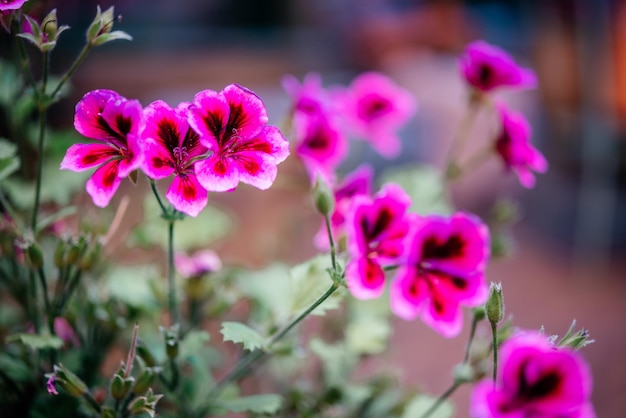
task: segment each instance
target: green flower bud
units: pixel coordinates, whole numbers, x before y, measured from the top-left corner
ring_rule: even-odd
[[[87,250],[87,251],[82,258],[79,264],[79,268],[83,271],[90,271],[99,260],[101,255],[101,246],[100,242],[96,241],[91,248]]]
[[[323,215],[328,216],[334,211],[335,201],[334,196],[328,185],[324,179],[320,176],[318,176],[313,190],[314,196],[314,200],[315,206],[319,213]]]
[[[29,263],[32,268],[37,270],[43,267],[44,261],[43,254],[41,249],[38,244],[33,242],[27,248],[26,254],[27,254]]]
[[[572,324],[565,335],[560,340],[557,345],[560,347],[569,347],[575,350],[582,348],[594,342],[594,340],[590,339],[588,330],[583,328],[576,332],[574,332],[576,325],[576,320],[573,320]]]
[[[504,305],[503,301],[502,288],[500,283],[493,283],[492,281],[489,291],[489,295],[485,307],[486,314],[489,321],[493,324],[497,324],[503,320],[504,314]]]
[[[116,400],[121,400],[127,395],[125,382],[123,377],[119,374],[115,374],[111,380],[110,385],[110,392],[112,397]]]
[[[152,354],[145,346],[141,344],[137,344],[136,349],[136,353],[143,361],[147,367],[154,367],[156,364],[156,360],[155,360],[153,355]]]
[[[154,381],[155,375],[154,371],[150,368],[145,368],[142,373],[137,380],[133,389],[133,393],[137,395],[144,392],[148,390],[153,381]]]
[[[88,43],[93,46],[98,46],[117,39],[121,39],[132,40],[132,37],[123,31],[112,31],[113,25],[117,19],[114,16],[114,7],[112,6],[108,9],[102,12],[99,6],[97,6],[97,12],[96,16],[90,25],[86,33]]]
[[[101,409],[100,418],[115,418],[115,414],[114,410],[108,407],[104,407]]]
[[[457,383],[463,383],[470,382],[474,381],[475,377],[474,368],[469,364],[466,363],[457,365],[454,369],[454,381]]]
[[[58,268],[62,268],[66,266],[64,258],[65,258],[65,254],[67,247],[67,243],[65,240],[61,239],[62,240],[59,240],[55,248],[54,254],[53,257],[53,261],[56,267]]]
[[[166,340],[166,353],[169,359],[174,359],[178,356],[179,352],[179,347],[178,340],[174,338],[171,338]]]
[[[87,387],[84,382],[73,373],[61,365],[55,365],[53,369],[55,378],[55,383],[65,391],[71,396],[78,398],[82,397],[88,391]]]

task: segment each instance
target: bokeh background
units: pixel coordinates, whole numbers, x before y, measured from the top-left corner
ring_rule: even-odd
[[[466,107],[467,91],[457,73],[457,57],[469,41],[482,38],[511,52],[519,62],[536,70],[540,81],[538,90],[497,96],[531,120],[534,144],[546,155],[551,167],[533,190],[524,190],[495,160],[453,186],[454,204],[479,213],[501,196],[519,200],[522,217],[513,230],[514,250],[509,257],[492,263],[487,279],[503,283],[507,309],[518,326],[537,329],[544,325],[548,333],[563,334],[574,317],[580,326],[588,328],[596,342],[583,351],[592,368],[595,381],[593,399],[599,417],[618,418],[626,417],[626,366],[622,360],[626,349],[626,216],[625,172],[626,98],[626,2],[617,0],[473,1],[437,0],[123,0],[42,1],[42,12],[57,6],[59,22],[72,26],[55,52],[56,71],[61,72],[82,46],[84,31],[95,13],[97,3],[104,9],[112,5],[123,20],[115,26],[133,35],[134,42],[117,41],[94,51],[75,76],[70,99],[52,108],[52,123],[60,127],[72,126],[73,104],[88,90],[107,87],[147,104],[160,98],[174,105],[207,88],[217,90],[234,81],[256,91],[267,103],[272,124],[281,124],[290,104],[280,84],[284,73],[302,78],[307,72],[319,72],[327,85],[346,84],[361,71],[383,71],[417,96],[420,108],[417,116],[403,132],[403,153],[399,160],[385,161],[366,146],[358,146],[341,170],[347,171],[366,159],[379,171],[403,163],[442,165],[451,139]],[[314,253],[311,240],[320,222],[306,201],[307,180],[296,159],[281,166],[276,187],[266,194],[244,187],[236,193],[211,196],[211,202],[238,220],[234,231],[214,247],[226,261],[260,266],[276,258],[298,263]],[[461,359],[466,334],[452,340],[443,339],[418,322],[396,321],[388,359],[401,370],[400,382],[438,395],[450,384],[452,367]],[[459,417],[466,417],[469,390],[463,387],[454,397]],[[479,143],[484,135],[480,119],[471,142]]]

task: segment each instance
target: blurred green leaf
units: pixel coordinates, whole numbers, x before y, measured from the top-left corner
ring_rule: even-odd
[[[186,334],[179,344],[179,355],[181,358],[185,358],[204,349],[206,345],[210,340],[210,335],[207,331],[193,330]]]
[[[178,250],[183,251],[192,250],[199,247],[205,247],[212,242],[225,236],[231,227],[232,221],[223,211],[208,205],[196,218],[186,217],[181,221],[176,222],[175,231],[175,243]],[[161,209],[152,193],[147,193],[144,202],[144,210],[145,218],[141,225],[134,229],[130,237],[130,246],[148,247],[154,245],[164,246],[167,242],[167,230],[165,220],[161,218]]]
[[[319,358],[323,361],[324,373],[324,378],[327,385],[343,386],[356,366],[358,359],[356,355],[352,352],[342,343],[328,344],[316,338],[310,341],[310,348],[313,353],[317,354]]]
[[[0,138],[0,160],[9,159],[13,157],[17,154],[17,146],[9,141],[5,138]]]
[[[42,335],[23,333],[19,333],[17,334],[13,334],[6,337],[6,343],[19,342],[35,350],[40,349],[44,349],[48,348],[57,349],[61,348],[63,345],[63,340],[56,336],[52,335]]]
[[[274,414],[280,409],[282,402],[282,397],[275,394],[263,394],[261,395],[256,395],[223,400],[221,399],[215,404],[220,407],[236,413],[245,412],[250,412],[264,414]]]
[[[446,198],[445,183],[441,172],[435,168],[425,165],[417,165],[419,166],[399,167],[390,169],[381,174],[381,183],[395,183],[402,187],[411,198],[412,202],[411,211],[422,215],[431,214],[448,214],[452,212],[452,208]]]
[[[404,411],[402,418],[413,418],[422,416],[436,401],[437,399],[433,397],[424,395],[418,395],[409,402]],[[433,413],[428,416],[431,418],[451,418],[454,414],[454,407],[448,402],[444,401]]]
[[[133,307],[147,311],[155,311],[159,305],[150,285],[150,281],[158,275],[155,267],[151,266],[116,266],[105,272],[105,276],[104,280],[109,296],[113,297]]]
[[[327,255],[319,255],[304,263],[297,265],[290,269],[289,274],[289,285],[292,292],[292,297],[291,314],[295,314],[299,313],[311,305],[330,288],[333,283],[327,271],[331,266],[330,257]],[[344,292],[341,288],[314,310],[311,314],[321,316],[325,315],[326,311],[339,308]]]
[[[4,159],[0,160],[0,181],[2,181],[18,170],[20,166],[20,163],[18,158],[13,157],[13,158]]]
[[[346,329],[346,343],[351,350],[359,354],[378,354],[383,352],[387,348],[388,339],[391,334],[391,327],[387,320],[383,318],[373,316],[368,318],[362,317],[354,321],[349,322]]]
[[[221,332],[224,338],[224,341],[230,341],[243,344],[244,349],[251,351],[263,347],[265,340],[257,331],[244,324],[236,322],[223,322],[222,325]]]

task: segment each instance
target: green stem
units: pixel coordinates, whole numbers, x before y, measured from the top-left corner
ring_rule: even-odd
[[[474,123],[481,103],[479,99],[472,96],[469,101],[468,108],[453,139],[446,162],[446,176],[448,180],[458,177],[456,162],[456,160],[464,145]]]
[[[34,78],[30,69],[28,57],[26,51],[24,39],[20,37],[16,37],[21,61],[22,74],[26,74],[26,77],[31,88],[34,90],[36,89],[36,84]],[[14,29],[15,33],[20,32],[20,28],[21,20],[16,19],[14,22]]]
[[[176,297],[176,291],[174,277],[174,246],[173,242],[174,228],[174,221],[170,220],[168,223],[168,275],[169,297],[169,307],[170,313],[172,320],[172,324],[177,324],[179,321],[179,317],[177,304]]]
[[[492,345],[493,343],[493,375],[492,377],[494,387],[496,383],[496,382],[498,363],[498,355],[497,332],[497,325],[495,322],[491,322],[492,336],[493,340]]]
[[[51,102],[64,85],[71,77],[82,62],[92,47],[88,42],[83,48],[80,53],[66,73],[64,75],[50,95]]]
[[[54,329],[53,325],[54,321],[54,315],[48,294],[46,281],[45,274],[43,268],[38,268],[37,271],[38,276],[42,289],[46,312],[46,316],[48,320],[48,329],[51,335],[55,334],[54,333]]]
[[[9,215],[11,219],[15,224],[18,230],[23,231],[23,226],[20,217],[18,217],[13,207],[4,194],[4,193],[0,188],[0,203]]]
[[[33,270],[29,270],[29,280],[30,298],[28,298],[28,308],[29,314],[33,322],[34,329],[36,334],[39,334],[40,329],[40,325],[39,316],[37,305],[37,289],[35,281],[35,274]]]
[[[43,165],[43,160],[45,136],[46,115],[47,109],[45,105],[41,104],[39,106],[39,135],[38,133],[37,173],[34,205],[31,223],[31,228],[34,234],[36,234],[37,219],[40,201],[41,188]]]
[[[465,352],[463,363],[466,364],[468,361],[472,342],[475,335],[475,330],[476,332],[477,325],[480,319],[477,315],[472,315],[472,321],[470,331],[470,333],[466,347]]]
[[[100,414],[101,412],[101,407],[89,392],[84,392],[83,397],[89,404],[94,410],[96,413]]]
[[[428,410],[423,413],[420,418],[426,418],[433,414],[442,404],[446,399],[456,391],[456,389],[462,385],[462,382],[456,382],[442,394],[437,399],[431,406]]]
[[[158,189],[156,188],[156,184],[154,180],[155,179],[150,179],[150,182],[151,188],[164,215],[168,214],[168,211],[161,198]]]
[[[331,259],[331,263],[333,272],[337,272],[336,257],[336,252],[335,245],[332,232],[331,224],[329,215],[325,213],[324,218],[329,242]]]

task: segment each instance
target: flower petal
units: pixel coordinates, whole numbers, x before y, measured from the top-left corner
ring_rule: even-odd
[[[73,144],[67,151],[60,165],[60,169],[80,172],[95,167],[112,158],[112,157],[119,156],[119,150],[111,146],[103,144]]]
[[[190,125],[200,136],[200,142],[209,149],[216,152],[219,150],[222,139],[229,117],[230,111],[230,107],[223,94],[210,90],[203,90],[195,95],[193,103],[188,109],[188,121]]]
[[[221,157],[216,153],[204,160],[195,163],[195,173],[200,184],[209,191],[221,192],[233,190],[239,183],[239,173],[237,165],[232,159],[225,157]]]
[[[195,175],[191,174],[181,174],[176,176],[166,194],[168,201],[173,205],[175,209],[190,216],[195,217],[199,214],[206,205],[208,201],[208,191],[200,185]]]
[[[119,164],[120,160],[114,160],[105,164],[96,170],[92,176],[87,182],[86,187],[87,192],[92,198],[95,205],[99,207],[106,207],[119,187],[121,179],[118,175]]]
[[[392,312],[397,316],[406,320],[411,320],[417,318],[420,314],[429,296],[429,291],[427,283],[420,275],[419,271],[411,267],[401,267],[398,271],[396,277],[391,286],[390,297],[390,304]]]
[[[173,161],[170,152],[167,150],[161,144],[149,139],[144,142],[144,160],[142,166],[143,170],[147,176],[153,179],[160,179],[165,178],[173,174],[175,170]]]
[[[225,134],[228,136],[231,132],[244,138],[254,137],[264,128],[268,121],[267,111],[262,101],[254,92],[236,84],[232,84],[225,87],[222,92],[229,106],[230,110]]]
[[[347,286],[353,296],[359,299],[370,299],[380,297],[384,291],[385,285],[385,275],[380,265],[372,259],[365,257],[351,260],[347,265],[345,274]]]
[[[251,185],[262,190],[268,189],[273,183],[277,175],[277,166],[275,160],[269,155],[257,152],[241,152],[236,154],[236,158],[233,158],[239,173],[239,180],[244,183]]]

